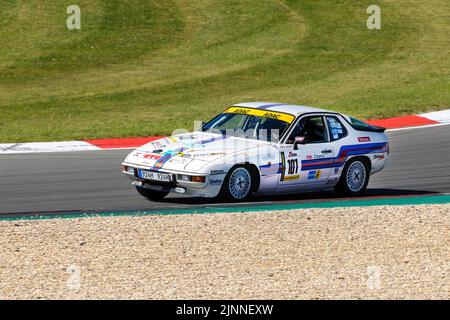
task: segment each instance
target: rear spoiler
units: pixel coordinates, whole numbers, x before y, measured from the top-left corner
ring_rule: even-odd
[[[375,126],[372,125],[368,127],[363,129],[361,127],[361,129],[353,127],[353,128],[357,130],[362,131],[374,132],[383,133],[386,129],[385,127]]]
[[[368,124],[362,121],[358,120],[356,121],[360,122],[360,125],[353,123],[350,121],[344,116],[345,121],[354,129],[358,131],[372,132],[383,133],[386,129],[385,127],[377,126]]]

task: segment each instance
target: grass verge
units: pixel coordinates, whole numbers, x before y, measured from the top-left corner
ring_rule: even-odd
[[[82,30],[68,31],[65,24],[68,2],[64,0],[42,0],[39,5],[15,0],[6,0],[0,4],[0,94],[0,142],[42,141],[170,134],[176,128],[192,129],[193,120],[206,120],[232,103],[247,101],[278,101],[316,106],[346,112],[362,118],[379,118],[444,108],[450,106],[450,41],[449,2],[445,0],[415,1],[378,1],[382,11],[382,30],[368,30],[366,26],[366,8],[373,2],[344,0],[332,5],[328,1],[260,0],[256,5],[254,1],[220,0],[215,1],[159,0],[152,1],[78,0],[82,15]]]

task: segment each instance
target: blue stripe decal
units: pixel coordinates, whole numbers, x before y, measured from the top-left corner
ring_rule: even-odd
[[[182,148],[178,148],[172,151],[168,151],[158,160],[156,162],[153,168],[156,172],[157,171],[162,168],[163,165],[175,155],[178,154],[184,150],[183,146]]]
[[[371,143],[367,144],[353,145],[342,146],[337,157],[332,158],[328,158],[308,160],[302,160],[302,171],[306,171],[310,170],[340,167],[344,166],[349,156],[351,156],[374,153],[386,152],[387,143]]]
[[[266,109],[270,107],[285,105],[285,103],[272,103],[274,104],[272,104],[263,105],[256,108],[260,109]]]
[[[206,140],[202,140],[198,142],[194,142],[194,145],[198,144],[202,145],[217,141],[223,140],[228,138],[230,136],[224,135],[222,135],[218,137],[214,137]]]
[[[164,153],[164,155],[157,161],[156,162],[153,167],[153,170],[157,171],[162,168],[164,164],[168,161],[174,156],[190,148],[200,145],[202,145],[217,141],[223,140],[228,138],[228,136],[226,136],[222,135],[222,136],[210,138],[211,139],[203,140],[199,141],[192,144],[187,144],[182,142],[180,143],[184,146],[174,150],[170,150]]]
[[[270,164],[259,166],[261,173],[262,177],[263,176],[274,174],[280,174],[282,171],[282,163],[279,163],[275,164]]]

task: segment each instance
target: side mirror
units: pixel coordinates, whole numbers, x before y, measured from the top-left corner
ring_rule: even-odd
[[[305,136],[296,136],[294,142],[294,150],[298,150],[298,145],[301,144],[299,145],[304,145],[305,143]]]

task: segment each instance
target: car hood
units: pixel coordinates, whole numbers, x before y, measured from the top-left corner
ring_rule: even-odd
[[[125,161],[126,163],[157,169],[187,171],[198,171],[207,164],[223,157],[262,146],[270,145],[270,143],[262,141],[248,139],[203,132],[194,132],[192,133],[176,135],[156,140],[140,147],[128,155]]]

